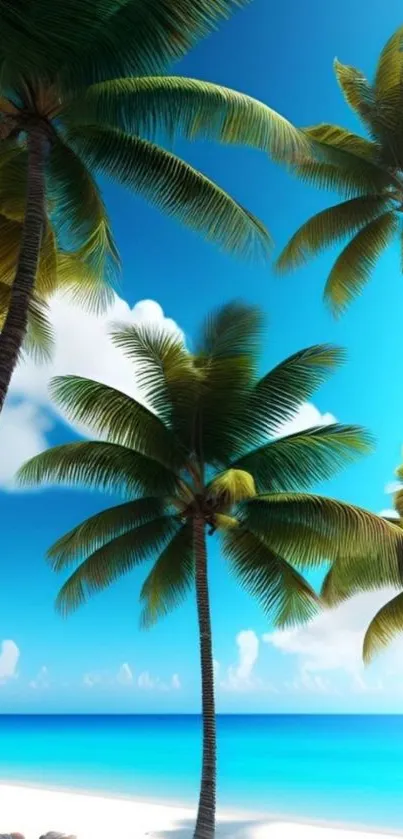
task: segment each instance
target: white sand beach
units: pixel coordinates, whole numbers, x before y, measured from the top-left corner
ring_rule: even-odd
[[[40,835],[49,831],[57,831],[76,835],[78,839],[178,839],[191,839],[195,813],[190,809],[95,795],[49,790],[17,785],[0,784],[0,832],[22,832],[27,839],[39,839]],[[279,818],[262,819],[224,814],[219,819],[217,839],[300,839],[386,839],[403,833],[383,833],[347,828],[297,823]]]

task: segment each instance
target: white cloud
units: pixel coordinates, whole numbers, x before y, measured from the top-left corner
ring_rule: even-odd
[[[333,414],[327,412],[322,414],[312,403],[307,402],[302,404],[296,415],[291,419],[280,425],[277,430],[278,436],[283,436],[291,434],[316,426],[325,425],[329,425],[337,421]]]
[[[137,681],[138,687],[145,690],[150,690],[154,689],[156,685],[156,680],[152,679],[148,671],[145,671],[140,674]]]
[[[171,318],[166,318],[159,304],[151,300],[142,300],[131,309],[126,301],[116,295],[113,303],[107,312],[99,316],[87,312],[60,294],[54,297],[50,304],[50,315],[55,335],[55,350],[51,363],[37,365],[29,358],[22,359],[11,381],[10,395],[0,419],[0,446],[3,454],[0,466],[0,489],[13,489],[13,476],[23,462],[46,448],[48,444],[46,433],[51,429],[58,412],[49,400],[48,387],[50,379],[55,375],[76,374],[103,382],[134,396],[138,394],[136,390],[135,372],[133,364],[111,341],[109,331],[112,323],[151,323],[159,328],[182,335],[176,323]],[[85,433],[85,428],[75,428],[80,433]]]
[[[333,609],[322,612],[306,625],[288,630],[276,630],[263,636],[263,640],[285,655],[294,656],[298,666],[297,683],[300,689],[317,689],[321,692],[329,691],[331,685],[327,682],[316,681],[314,677],[323,673],[345,675],[351,688],[356,691],[380,689],[380,681],[370,683],[364,677],[364,668],[362,660],[362,645],[365,632],[370,621],[381,607],[396,593],[392,588],[379,591],[360,594]],[[396,659],[400,659],[403,649],[403,640],[398,638],[378,661],[377,667],[386,671]]]
[[[180,690],[182,686],[181,683],[180,679],[178,674],[173,674],[171,681],[171,688],[174,690]]]
[[[20,651],[14,640],[5,640],[1,642],[0,663],[0,684],[4,683],[9,680],[17,676],[17,667],[20,656]]]
[[[258,685],[258,681],[254,675],[254,668],[258,658],[259,652],[259,640],[254,630],[241,630],[236,637],[236,642],[238,649],[238,662],[236,666],[229,667],[227,671],[226,677],[221,683],[221,687],[226,690],[235,691],[245,691],[253,689]]]
[[[385,494],[393,494],[397,492],[403,488],[403,486],[402,482],[398,481],[389,481],[385,486],[384,490]]]
[[[41,690],[46,689],[50,687],[50,681],[48,668],[46,666],[42,666],[39,671],[35,678],[29,683],[29,687],[35,690]]]
[[[389,509],[384,509],[379,512],[378,515],[382,517],[392,518],[399,519],[399,515],[396,510],[392,508],[387,508]]]
[[[0,487],[9,490],[15,489],[14,477],[17,470],[22,463],[47,448],[46,432],[52,429],[53,423],[50,416],[46,415],[42,409],[26,401],[16,404],[10,401],[5,406],[0,416],[0,446],[1,450],[0,469]]]
[[[128,663],[124,663],[120,668],[117,674],[116,679],[117,682],[122,685],[129,685],[133,684],[134,679],[133,678],[133,674],[131,669]]]

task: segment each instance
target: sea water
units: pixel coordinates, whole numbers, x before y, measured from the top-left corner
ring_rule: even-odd
[[[218,716],[218,797],[220,807],[310,819],[403,829],[403,716],[318,716],[296,715],[240,716]],[[139,799],[190,804],[196,803],[200,773],[201,723],[199,716],[0,716],[0,780],[133,796]]]

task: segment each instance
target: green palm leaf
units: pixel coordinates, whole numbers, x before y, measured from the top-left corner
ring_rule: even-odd
[[[374,128],[373,122],[376,112],[376,106],[375,91],[361,71],[351,66],[342,64],[336,59],[334,63],[334,68],[337,80],[343,93],[345,99],[349,105],[363,121],[368,128],[373,132]]]
[[[236,9],[246,5],[249,0],[165,0],[142,3],[132,0],[109,0],[97,26],[92,25],[89,30],[90,36],[87,40],[86,48],[81,50],[80,62],[70,62],[65,72],[70,84],[74,82],[78,85],[123,76],[141,76],[161,73],[171,63],[180,59],[200,40],[215,30],[220,22],[230,17]]]
[[[351,199],[326,209],[312,217],[299,228],[280,255],[276,263],[277,270],[281,272],[297,268],[307,262],[310,257],[319,253],[325,248],[330,246],[346,237],[355,233],[387,210],[393,209],[393,203],[387,195],[369,195]]]
[[[188,520],[173,537],[156,561],[142,588],[140,598],[143,604],[140,621],[142,628],[149,628],[161,617],[166,615],[180,604],[184,600],[194,583],[194,563],[192,522]]]
[[[260,440],[269,434],[278,431],[282,424],[294,417],[303,403],[310,399],[315,392],[344,360],[344,351],[339,348],[328,345],[316,345],[297,352],[279,364],[259,380],[250,396],[248,408],[244,419],[249,435],[249,448],[256,434],[256,439]]]
[[[52,327],[48,319],[48,308],[46,303],[37,297],[33,297],[31,301],[29,309],[27,331],[23,347],[24,352],[31,356],[36,363],[48,362],[52,357],[54,346],[54,337]],[[11,293],[11,286],[0,282],[0,331],[2,327],[9,307]]]
[[[179,526],[177,518],[173,516],[161,516],[113,539],[88,556],[72,574],[60,590],[56,603],[58,610],[63,614],[67,615],[86,602],[89,596],[106,588],[119,578],[147,559],[150,555],[158,552]]]
[[[59,405],[70,420],[87,425],[98,434],[106,437],[109,442],[116,443],[138,451],[162,463],[169,468],[180,465],[178,452],[174,437],[160,419],[142,404],[133,398],[105,384],[76,376],[53,377],[50,386],[50,394],[54,401]]]
[[[145,497],[116,506],[103,511],[91,517],[75,527],[54,543],[47,553],[53,570],[59,571],[77,562],[83,554],[92,553],[114,538],[134,529],[148,522],[162,517],[164,506],[163,498]]]
[[[73,150],[55,134],[49,161],[49,184],[48,193],[56,208],[56,218],[59,234],[63,240],[72,245],[84,263],[88,263],[90,279],[93,271],[98,275],[98,282],[95,286],[81,275],[79,284],[73,274],[70,287],[74,295],[86,301],[88,305],[96,310],[103,310],[113,299],[112,285],[120,264],[119,257],[113,237],[107,212],[98,187],[88,169]]]
[[[77,442],[58,446],[45,451],[31,459],[19,470],[17,476],[20,486],[58,484],[87,487],[132,496],[140,492],[172,495],[179,484],[175,474],[158,462],[123,446],[105,442]]]
[[[145,140],[127,135],[118,130],[102,127],[88,126],[80,130],[76,129],[69,131],[70,141],[88,165],[100,173],[105,173],[124,185],[128,186],[155,206],[236,255],[250,256],[267,253],[270,243],[270,238],[262,223],[205,176],[171,153]]]
[[[403,580],[403,566],[400,555],[397,560],[390,563],[380,561],[376,553],[368,553],[360,557],[350,556],[348,550],[339,561],[333,563],[322,583],[321,596],[325,604],[329,606],[335,606],[357,594],[367,591],[375,591],[387,587],[401,587]],[[395,527],[397,522],[394,523],[389,521]]]
[[[387,647],[396,636],[403,631],[403,593],[400,593],[383,606],[375,616],[369,625],[364,638],[363,651],[364,662],[369,663],[375,655]]]
[[[308,488],[317,482],[329,479],[336,473],[361,455],[369,452],[373,449],[372,439],[364,430],[354,426],[334,424],[320,427],[315,427],[280,438],[258,448],[233,463],[232,468],[243,470],[252,475],[258,492],[280,492]]]
[[[194,415],[194,397],[198,387],[199,377],[194,367],[192,358],[184,346],[182,337],[157,328],[152,324],[115,324],[111,331],[112,341],[116,346],[124,351],[125,355],[133,361],[136,374],[136,384],[142,397],[168,427],[179,433]]]
[[[356,558],[371,556],[387,574],[390,566],[398,569],[402,554],[403,546],[401,531],[381,518],[355,506],[321,496],[292,493],[261,495],[240,505],[240,519],[248,529],[264,540],[271,548],[293,564],[315,567],[325,561],[350,562]]]
[[[382,253],[390,242],[398,227],[398,220],[393,212],[387,212],[370,222],[354,236],[338,257],[331,271],[325,287],[325,298],[335,313],[341,313],[360,292],[365,284],[369,279]]]
[[[318,610],[318,598],[314,591],[299,573],[261,539],[244,528],[230,528],[222,534],[223,551],[241,584],[247,592],[257,599],[267,615],[279,626],[289,626],[311,619]]]
[[[85,125],[107,125],[156,141],[162,132],[172,138],[178,134],[192,140],[199,137],[224,143],[247,145],[269,152],[276,159],[294,160],[309,154],[309,144],[303,134],[280,115],[261,102],[246,95],[208,82],[176,76],[152,76],[139,78],[123,78],[111,80],[89,87],[81,99],[77,99],[66,112],[67,123]]]

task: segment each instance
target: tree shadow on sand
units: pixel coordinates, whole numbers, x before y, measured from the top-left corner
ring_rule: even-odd
[[[241,820],[234,822],[222,822],[217,824],[216,839],[251,839],[254,832],[262,823],[255,820]],[[192,839],[195,825],[194,820],[190,819],[180,823],[172,829],[156,832],[152,831],[146,834],[147,839]],[[267,826],[267,819],[265,823]]]

